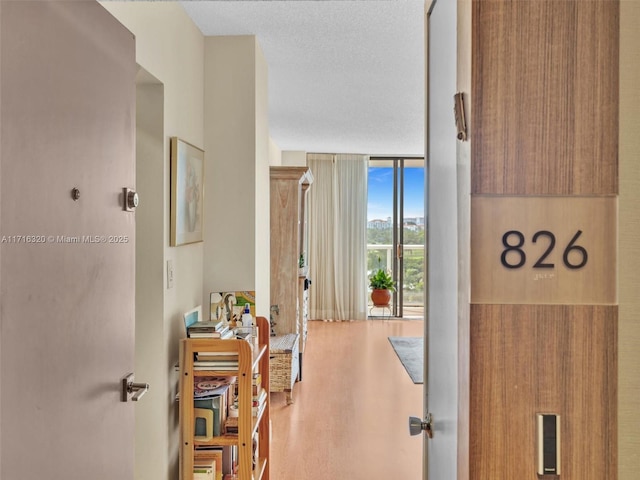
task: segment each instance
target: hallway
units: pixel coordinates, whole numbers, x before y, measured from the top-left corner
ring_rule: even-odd
[[[272,438],[271,449],[271,479],[276,480],[380,480],[390,478],[412,480],[421,479],[422,463],[422,438],[408,436],[408,416],[422,416],[422,385],[413,384],[390,344],[387,336],[422,336],[423,321],[365,321],[333,323],[314,321],[309,323],[309,333],[304,360],[303,380],[294,386],[294,404],[287,407],[284,393],[272,393],[271,398]]]

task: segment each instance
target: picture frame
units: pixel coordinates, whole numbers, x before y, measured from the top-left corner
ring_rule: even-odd
[[[170,137],[171,183],[170,208],[171,215],[170,222],[170,246],[178,246],[203,241],[204,187],[204,151],[176,137]]]
[[[254,319],[256,315],[255,306],[255,291],[230,291],[226,292],[210,292],[210,321],[218,321],[233,322],[240,319],[246,303],[250,304],[250,312]]]

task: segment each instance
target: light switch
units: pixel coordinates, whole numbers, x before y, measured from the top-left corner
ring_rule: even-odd
[[[169,289],[173,288],[174,280],[174,275],[172,263],[172,260],[168,259],[170,260],[167,260],[167,289]]]
[[[537,414],[537,421],[538,443],[538,463],[537,471],[538,475],[552,475],[556,476],[560,475],[560,416],[553,414]]]

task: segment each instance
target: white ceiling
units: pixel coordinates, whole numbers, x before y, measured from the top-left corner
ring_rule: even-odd
[[[264,0],[256,1],[234,0],[204,1],[181,1],[183,8],[205,35],[256,35],[269,68],[269,125],[271,137],[282,150],[301,150],[311,152],[356,153],[383,155],[424,155],[424,0]]]

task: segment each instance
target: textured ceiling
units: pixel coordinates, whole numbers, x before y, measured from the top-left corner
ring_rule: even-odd
[[[312,152],[360,153],[382,155],[424,155],[424,0],[285,0],[229,1],[181,1],[183,8],[205,35],[256,35],[267,62],[269,71],[269,125],[271,137],[282,150],[301,150]]]

